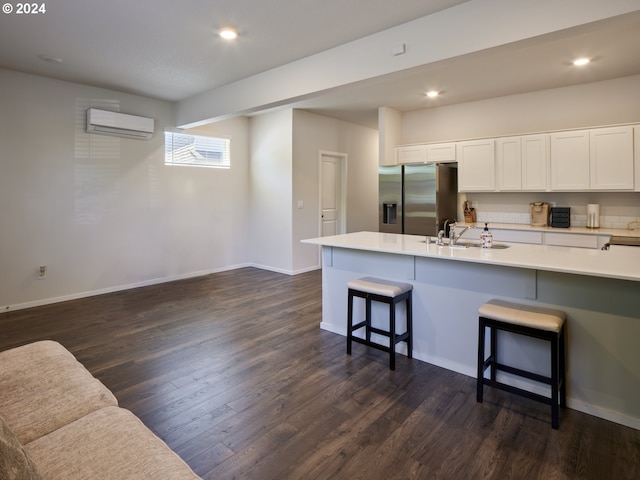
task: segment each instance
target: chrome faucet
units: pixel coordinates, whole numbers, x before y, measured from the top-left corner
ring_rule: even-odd
[[[450,226],[449,239],[450,237],[450,245],[455,245],[461,236],[469,229],[475,228],[477,226],[474,224],[468,225],[462,228],[462,230],[456,236],[455,229],[457,224],[453,222]]]
[[[453,219],[449,219],[449,218],[444,221],[444,230],[445,234],[449,234],[450,236],[450,224],[455,224],[457,220]]]

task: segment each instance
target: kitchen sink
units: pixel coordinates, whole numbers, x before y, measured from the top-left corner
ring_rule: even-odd
[[[455,244],[451,246],[448,242],[441,245],[445,247],[456,249],[477,248],[481,248],[482,246],[481,242],[470,241],[464,240],[460,240]],[[505,249],[509,248],[509,245],[501,243],[493,243],[492,249]],[[430,242],[432,244],[436,244],[436,238],[431,236]],[[421,243],[426,243],[426,240],[420,240]]]
[[[481,242],[474,242],[460,241],[453,247],[455,248],[456,246],[464,248],[468,247],[481,248],[482,248],[482,246]],[[504,244],[500,243],[493,243],[491,249],[504,249],[509,248],[509,245]]]

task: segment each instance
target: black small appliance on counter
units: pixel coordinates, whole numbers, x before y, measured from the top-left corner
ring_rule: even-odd
[[[552,207],[550,210],[550,226],[560,228],[570,228],[570,207]]]

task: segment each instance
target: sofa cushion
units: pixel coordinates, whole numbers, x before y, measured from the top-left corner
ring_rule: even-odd
[[[37,464],[42,476],[49,480],[125,479],[130,480],[142,479],[183,480],[199,478],[180,457],[128,410],[117,407],[107,407],[90,414],[24,446]]]
[[[15,435],[0,416],[0,478],[4,480],[38,480],[42,479],[35,464],[28,453],[20,443]]]
[[[25,444],[102,407],[117,405],[117,401],[113,394],[82,365],[75,358],[70,352],[57,342],[49,341],[40,341],[6,351],[0,353],[0,413],[20,441]]]

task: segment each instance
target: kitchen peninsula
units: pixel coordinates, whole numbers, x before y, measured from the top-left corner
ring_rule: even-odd
[[[483,249],[475,247],[459,248],[426,243],[423,236],[365,232],[302,240],[322,247],[323,291],[323,314],[321,328],[346,335],[347,281],[367,275],[412,283],[414,287],[414,358],[475,377],[477,337],[477,310],[480,305],[493,297],[517,302],[557,308],[567,312],[567,395],[568,407],[640,429],[640,347],[640,249],[603,250],[542,245],[510,244],[503,248]],[[548,350],[534,339],[506,337],[500,348],[519,367],[542,372],[549,366]],[[529,383],[527,388],[546,395],[548,387]],[[374,309],[374,322],[383,321],[385,309]],[[356,305],[355,315],[362,315],[363,305]],[[512,379],[517,386],[525,381]]]

